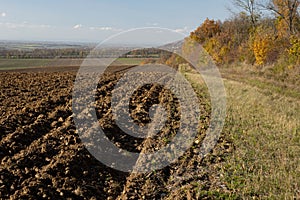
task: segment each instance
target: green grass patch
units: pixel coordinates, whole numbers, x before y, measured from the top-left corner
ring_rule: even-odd
[[[269,92],[275,92],[288,97],[299,98],[300,98],[300,92],[296,90],[289,88],[281,86],[275,85],[272,83],[270,83],[255,79],[248,79],[250,80],[246,80],[246,82],[252,85],[262,89]]]

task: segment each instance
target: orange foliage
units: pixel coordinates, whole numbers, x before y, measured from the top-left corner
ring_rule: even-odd
[[[240,62],[245,62],[258,65],[274,64],[274,66],[281,62],[282,66],[295,65],[300,63],[300,36],[296,34],[298,29],[300,32],[300,19],[299,14],[295,9],[299,8],[300,0],[270,0],[271,3],[266,7],[268,9],[277,15],[275,18],[259,18],[258,17],[254,27],[249,18],[245,13],[241,13],[230,19],[223,22],[206,19],[202,25],[192,32],[189,38],[196,43],[201,44],[211,58],[218,64],[228,64]]]
[[[191,33],[191,38],[200,43],[202,43],[220,33],[221,31],[221,29],[220,22],[217,22],[213,20],[209,20],[208,17],[201,26],[197,28],[194,32]]]

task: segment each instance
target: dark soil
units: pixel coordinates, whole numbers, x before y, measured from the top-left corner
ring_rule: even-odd
[[[72,66],[71,68],[46,70],[34,69],[27,71],[0,72],[0,199],[123,199],[181,199],[212,198],[211,194],[216,194],[221,191],[225,192],[228,190],[222,183],[218,169],[218,165],[226,154],[231,151],[232,146],[229,141],[222,136],[218,144],[211,154],[204,158],[199,155],[200,146],[209,122],[209,102],[205,99],[200,99],[201,118],[199,132],[194,144],[178,161],[163,169],[145,174],[126,173],[115,170],[106,166],[94,158],[86,149],[77,134],[73,119],[72,104],[72,95],[74,82],[78,68]],[[105,74],[100,81],[96,98],[97,115],[101,126],[111,141],[121,148],[137,152],[153,151],[165,145],[169,141],[161,138],[171,139],[179,125],[178,118],[180,111],[176,98],[170,98],[173,94],[157,84],[149,85],[138,89],[132,97],[131,116],[137,124],[142,125],[151,122],[147,110],[152,105],[158,103],[164,104],[169,114],[167,124],[172,124],[156,137],[148,139],[136,139],[125,134],[117,127],[112,118],[110,103],[112,89],[122,75],[120,68],[111,68],[110,72]]]

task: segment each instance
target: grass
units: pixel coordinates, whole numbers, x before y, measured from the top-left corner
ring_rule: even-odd
[[[224,137],[228,137],[233,143],[235,150],[231,152],[219,166],[219,170],[221,179],[229,190],[216,196],[228,199],[235,197],[245,199],[300,199],[300,193],[300,100],[297,98],[300,94],[295,91],[289,92],[284,91],[278,86],[262,82],[248,82],[241,79],[232,80],[224,79],[227,95],[227,114],[226,123],[222,133]],[[201,81],[201,77],[192,73],[187,73],[187,75],[194,84]]]
[[[266,93],[275,92],[279,94],[284,95],[288,97],[300,98],[300,90],[299,86],[300,82],[300,74],[297,74],[297,71],[294,72],[293,75],[285,73],[286,74],[277,74],[271,71],[273,68],[269,66],[265,70],[261,69],[256,69],[251,66],[245,66],[241,65],[243,66],[225,67],[220,68],[221,72],[227,79],[234,80],[248,84],[259,88]]]
[[[288,199],[299,198],[300,178],[300,147],[299,143],[300,135],[300,102],[294,99],[283,96],[277,93],[270,92],[268,95],[256,88],[245,84],[232,81],[225,81],[226,87],[228,94],[228,114],[227,123],[225,129],[232,135],[236,150],[227,160],[223,169],[228,186],[238,193],[243,197],[256,197],[265,198]]]
[[[268,92],[272,91],[285,96],[288,97],[300,98],[300,94],[297,90],[290,88],[289,88],[282,86],[277,86],[272,83],[268,82],[266,82],[256,79],[250,79],[248,80],[244,80],[248,83],[252,85],[262,89],[267,92]]]

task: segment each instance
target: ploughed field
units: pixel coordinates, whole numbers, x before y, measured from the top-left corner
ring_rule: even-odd
[[[174,163],[162,169],[144,174],[121,172],[105,166],[91,155],[82,143],[79,137],[73,120],[72,103],[72,93],[77,71],[76,67],[63,68],[36,69],[0,72],[0,193],[0,199],[64,199],[68,198],[75,199],[168,199],[176,198],[183,199],[205,198],[212,194],[227,193],[228,189],[221,179],[218,168],[218,164],[223,161],[224,157],[232,148],[232,143],[222,136],[214,150],[205,158],[199,157],[201,142],[209,125],[210,107],[206,87],[198,88],[199,107],[201,114],[199,121],[198,132],[192,147]],[[130,105],[130,115],[136,124],[142,126],[150,122],[149,108],[155,104],[162,104],[167,112],[168,116],[165,126],[156,136],[148,139],[135,138],[124,133],[115,123],[112,116],[111,99],[112,91],[124,72],[130,67],[119,67],[110,68],[100,79],[96,94],[96,111],[99,123],[108,138],[118,147],[134,152],[153,152],[165,146],[173,137],[179,127],[180,109],[178,101],[172,92],[157,84],[149,84],[134,90]]]

